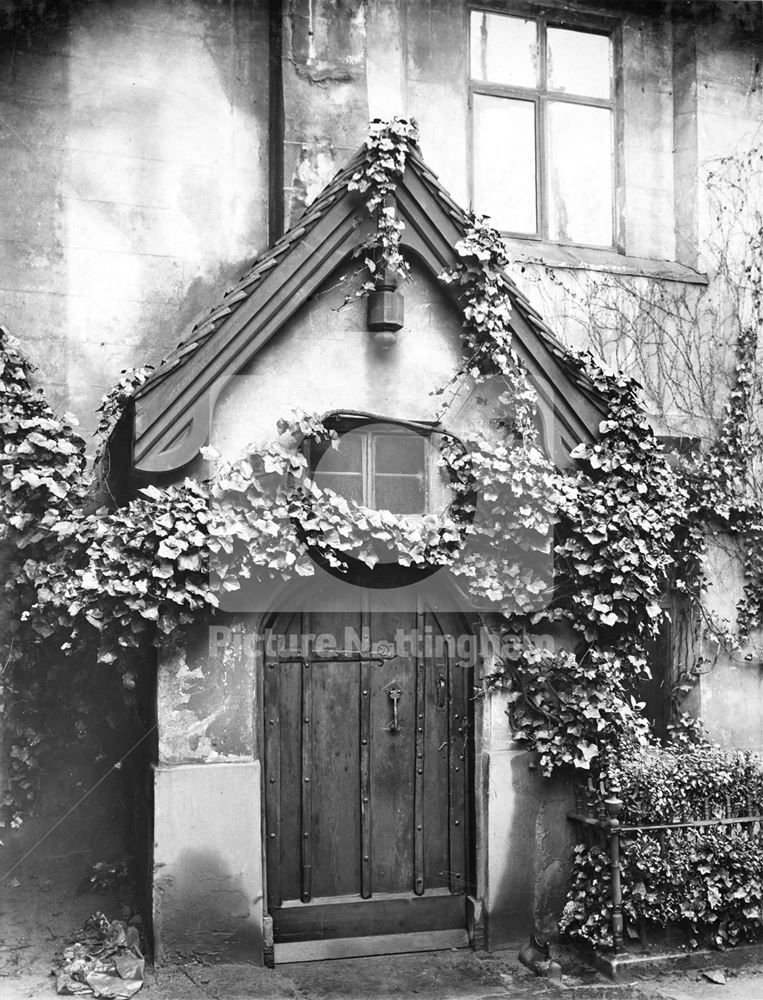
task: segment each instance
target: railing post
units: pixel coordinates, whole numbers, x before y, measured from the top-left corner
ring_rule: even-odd
[[[610,860],[612,915],[611,920],[614,952],[621,951],[623,946],[623,930],[621,868],[620,861],[620,822],[619,817],[623,807],[623,801],[617,796],[618,789],[610,786],[610,792],[605,802],[608,820],[610,839]]]

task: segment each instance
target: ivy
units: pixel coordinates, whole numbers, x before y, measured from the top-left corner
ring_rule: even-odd
[[[118,381],[104,396],[98,408],[99,418],[96,430],[96,440],[100,443],[94,459],[96,466],[102,460],[105,448],[111,435],[130,401],[136,392],[144,383],[154,369],[150,364],[136,368],[123,370]]]
[[[370,278],[362,284],[359,294],[364,295],[375,289],[377,277],[381,276],[385,269],[403,279],[410,278],[410,268],[401,251],[401,241],[404,224],[398,219],[392,197],[397,183],[403,176],[409,152],[418,146],[418,128],[415,121],[396,117],[389,121],[372,120],[366,142],[366,148],[370,156],[364,157],[362,165],[354,172],[348,183],[348,188],[366,196],[365,205],[367,211],[375,217],[376,227],[356,252],[364,257],[363,262]]]
[[[560,766],[569,765],[588,771],[598,757],[603,746],[611,746],[624,730],[637,739],[644,739],[649,725],[638,713],[638,706],[628,688],[627,679],[633,675],[634,662],[626,662],[614,652],[590,647],[583,653],[543,649],[523,636],[504,636],[504,644],[509,650],[503,662],[503,677],[509,681],[509,713],[514,739],[536,749],[542,773],[549,775]]]
[[[475,384],[497,379],[498,436],[444,444],[440,461],[453,489],[454,502],[441,513],[414,520],[364,508],[314,484],[307,473],[306,439],[331,436],[316,418],[301,413],[280,424],[278,440],[231,464],[219,463],[211,481],[148,489],[118,511],[102,510],[82,494],[58,508],[46,529],[50,548],[24,561],[17,573],[31,595],[20,618],[28,642],[55,643],[67,655],[94,647],[101,661],[124,665],[125,651],[176,639],[191,620],[214,613],[221,592],[238,588],[243,580],[272,581],[313,572],[312,552],[339,573],[358,561],[370,568],[388,561],[414,567],[448,566],[480,605],[492,604],[514,630],[566,620],[581,640],[549,663],[526,646],[519,662],[500,664],[493,681],[511,686],[517,737],[539,752],[546,772],[569,762],[588,769],[613,732],[627,724],[640,728],[627,686],[643,663],[638,640],[627,650],[626,635],[653,632],[662,614],[659,602],[671,564],[669,550],[684,500],[644,421],[633,384],[596,369],[590,358],[574,358],[609,400],[612,417],[601,426],[601,441],[577,452],[578,468],[562,474],[542,453],[537,443],[535,394],[511,345],[511,287],[505,274],[511,263],[500,237],[483,219],[471,216],[456,248],[457,262],[441,279],[452,288],[463,310],[464,365],[459,377]],[[400,242],[384,220],[392,218],[394,191],[417,137],[413,122],[373,123],[366,158],[349,182],[377,217],[377,241],[367,264],[400,270]],[[101,406],[101,432],[110,433],[129,397],[148,372],[126,373]],[[40,521],[24,504],[19,517]]]
[[[57,542],[54,530],[57,521],[86,496],[83,475],[85,468],[84,441],[77,435],[73,418],[58,419],[41,392],[34,389],[30,381],[34,368],[21,353],[18,343],[5,328],[0,326],[0,566],[0,584],[5,592],[4,613],[0,623],[0,699],[9,765],[9,786],[0,790],[0,802],[6,814],[0,818],[0,826],[17,827],[36,798],[40,751],[48,736],[38,708],[48,680],[48,665],[43,651],[28,647],[20,622],[23,610],[36,600],[35,568],[55,555]]]
[[[586,372],[608,402],[608,416],[599,426],[600,437],[595,444],[578,446],[571,455],[580,462],[575,499],[566,512],[562,532],[565,538],[556,549],[561,562],[562,586],[567,592],[572,606],[568,616],[586,640],[605,646],[641,650],[644,638],[656,634],[665,617],[659,602],[671,581],[673,587],[684,590],[692,582],[682,574],[676,556],[682,542],[689,510],[689,495],[681,480],[668,463],[647,422],[639,401],[637,384],[626,377],[607,375],[587,356],[582,357]]]
[[[315,558],[339,574],[392,562],[416,569],[447,567],[479,606],[497,611],[506,651],[488,681],[507,689],[514,738],[537,754],[544,775],[570,765],[587,772],[618,769],[630,816],[658,815],[668,801],[694,808],[693,789],[706,788],[708,775],[730,774],[747,789],[757,788],[757,764],[721,759],[706,741],[680,742],[681,754],[655,746],[634,694],[639,678],[647,673],[645,644],[666,622],[662,598],[671,587],[693,602],[700,600],[706,524],[720,524],[746,541],[747,601],[739,611],[744,628],[759,623],[763,601],[762,515],[750,489],[751,456],[758,442],[749,430],[758,326],[751,321],[739,343],[735,382],[714,447],[694,465],[680,468],[665,455],[646,421],[637,383],[600,367],[590,355],[569,353],[566,360],[594,385],[608,406],[596,441],[576,448],[571,469],[559,470],[544,454],[537,435],[537,398],[512,344],[512,263],[499,234],[482,218],[468,215],[453,267],[440,277],[462,308],[463,366],[441,395],[458,383],[495,391],[491,431],[458,442],[444,434],[439,460],[453,500],[444,510],[419,519],[373,510],[321,488],[309,475],[309,443],[337,445],[336,434],[314,415],[298,412],[278,422],[274,439],[231,462],[206,452],[214,471],[206,481],[148,488],[118,510],[103,507],[73,422],[59,419],[31,384],[31,369],[6,331],[0,329],[0,495],[5,588],[11,605],[4,637],[4,678],[14,769],[6,796],[16,823],[34,791],[31,778],[43,736],[19,697],[25,684],[42,683],[61,654],[71,663],[98,659],[119,668],[129,689],[144,649],[181,640],[186,625],[214,615],[222,595],[252,581],[275,583],[314,573]],[[698,893],[691,913],[679,913],[669,889],[680,859],[654,856],[649,844],[633,844],[626,876],[630,919],[711,925],[719,891],[725,911],[721,940],[732,941],[755,930],[738,904],[745,848],[707,838],[689,850]],[[360,292],[371,292],[381,272],[409,275],[393,197],[418,138],[413,121],[372,122],[366,156],[349,181],[376,224],[360,251],[369,275]],[[596,851],[580,849],[564,926],[571,935],[606,944],[606,868]],[[149,369],[125,373],[101,405],[99,453]],[[731,896],[717,887],[715,861],[705,873],[710,852],[730,873]],[[555,649],[542,647],[533,636],[548,627],[560,638]],[[760,271],[750,271],[753,305],[760,306]],[[648,777],[642,780],[628,762],[639,761]]]
[[[660,835],[647,831],[622,837],[623,914],[631,937],[642,936],[649,928],[683,927],[692,943],[726,947],[763,938],[763,840],[759,824],[674,829]],[[701,739],[690,742],[683,740],[673,749],[646,745],[640,749],[630,745],[609,759],[609,780],[618,782],[624,804],[622,821],[626,824],[672,823],[692,818],[717,818],[763,814],[763,762],[752,753],[726,751]],[[573,878],[560,926],[569,937],[599,947],[611,947],[609,857],[599,848],[580,845],[575,849]]]

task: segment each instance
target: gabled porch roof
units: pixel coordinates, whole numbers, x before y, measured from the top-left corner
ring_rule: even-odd
[[[255,262],[137,391],[134,402],[133,466],[138,472],[155,473],[175,471],[194,459],[207,439],[210,413],[226,380],[238,374],[367,237],[373,224],[357,191],[348,190],[348,182],[369,154],[364,146],[313,202],[297,223]],[[513,346],[546,407],[552,412],[570,446],[594,439],[606,408],[601,396],[507,274],[503,277],[512,305]],[[395,190],[398,216],[405,225],[401,242],[436,278],[458,260],[455,248],[468,226],[467,214],[450,197],[415,149]]]

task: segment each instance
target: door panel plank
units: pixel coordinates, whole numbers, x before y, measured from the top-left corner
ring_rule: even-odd
[[[264,739],[265,761],[265,792],[267,823],[267,836],[266,845],[268,900],[270,908],[279,906],[281,902],[280,875],[281,812],[280,805],[280,747],[281,741],[280,718],[280,671],[278,662],[273,660],[266,665],[264,682],[265,702],[265,734]]]
[[[361,821],[360,853],[361,881],[361,896],[365,899],[370,898],[372,891],[372,819],[371,796],[371,699],[370,695],[371,679],[371,668],[369,662],[360,664],[360,734],[359,762],[360,766],[360,799],[359,806]]]
[[[433,629],[431,647],[427,649],[426,674],[426,704],[424,794],[425,827],[424,849],[425,857],[424,886],[426,891],[449,886],[450,876],[450,866],[448,846],[448,803],[447,794],[448,768],[447,649],[442,642],[439,631]],[[425,615],[426,626],[433,625],[430,615]]]
[[[373,936],[364,936],[284,943],[274,943],[274,957],[277,964],[304,962],[355,957],[467,948],[469,944],[466,928],[448,930]]]
[[[281,908],[274,915],[274,933],[279,941],[294,941],[318,938],[352,937],[362,928],[363,935],[405,933],[421,929],[440,930],[465,926],[465,897],[452,895],[411,898],[389,900],[384,899],[358,900],[345,905],[329,904],[313,904]]]
[[[322,659],[312,666],[313,711],[312,836],[313,849],[312,896],[357,895],[361,890],[361,836],[359,739],[360,721],[360,683],[361,663],[354,661],[328,660],[327,638],[316,638],[317,653]],[[311,615],[311,628],[320,637],[333,637],[334,650],[345,648],[344,629],[348,621],[358,630],[359,616],[322,611]]]
[[[415,724],[414,799],[414,892],[420,896],[425,890],[425,869],[424,834],[425,812],[424,804],[425,784],[424,776],[425,768],[425,731],[428,723],[426,708],[426,657],[420,655],[415,658],[415,682],[416,686],[415,703],[416,720]],[[424,615],[419,611],[417,622],[423,633]]]
[[[312,718],[313,714],[312,695],[312,684],[313,666],[310,660],[312,653],[312,641],[307,644],[307,657],[302,665],[301,708],[301,745],[302,749],[301,760],[302,789],[301,794],[301,883],[300,897],[304,903],[311,899],[312,865],[312,831],[313,823],[312,800]],[[303,634],[309,635],[310,630],[309,616],[303,615]]]
[[[448,797],[449,857],[450,887],[452,893],[463,893],[466,879],[466,853],[464,796],[465,792],[465,726],[464,671],[460,664],[449,658],[447,679],[448,699],[448,771],[447,779]]]
[[[358,663],[321,662],[313,666],[313,828],[313,896],[327,896],[359,893],[361,888],[360,771],[359,759],[360,697],[360,667]]]
[[[412,833],[413,799],[415,702],[415,674],[413,660],[409,655],[401,655],[389,660],[371,662],[371,801],[373,809],[373,847],[372,892],[410,892],[413,887],[413,838]],[[371,634],[375,643],[381,642],[394,643],[396,629],[411,630],[413,618],[412,614],[390,613],[374,608],[370,618]],[[393,704],[388,691],[395,685],[401,692],[398,704],[398,732],[392,732],[390,726],[393,721]]]
[[[280,660],[277,669],[279,674],[278,685],[280,700],[278,710],[280,737],[280,822],[279,837],[280,871],[279,876],[281,899],[299,899],[301,889],[302,848],[301,839],[301,784],[302,772],[301,753],[301,694],[303,666],[301,662],[284,662]],[[297,636],[300,622],[298,617],[291,624],[292,632]],[[284,656],[294,655],[294,651],[284,651]]]

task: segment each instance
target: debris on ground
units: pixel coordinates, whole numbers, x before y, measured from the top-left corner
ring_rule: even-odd
[[[562,969],[559,963],[551,959],[550,947],[547,941],[537,933],[531,933],[529,943],[518,952],[518,960],[537,976],[545,978],[562,979]]]
[[[145,960],[141,951],[138,929],[119,920],[109,921],[103,913],[98,912],[89,918],[76,941],[64,948],[55,971],[57,994],[101,997],[113,1000],[127,1000],[141,989],[145,974]]]
[[[108,861],[98,861],[90,866],[85,877],[80,883],[77,889],[77,895],[87,892],[100,892],[114,894],[124,893],[134,888],[134,862],[132,856],[128,854],[124,854],[114,860]]]
[[[723,970],[719,969],[715,969],[713,970],[703,970],[702,976],[711,982],[720,985],[725,985],[727,981]]]

